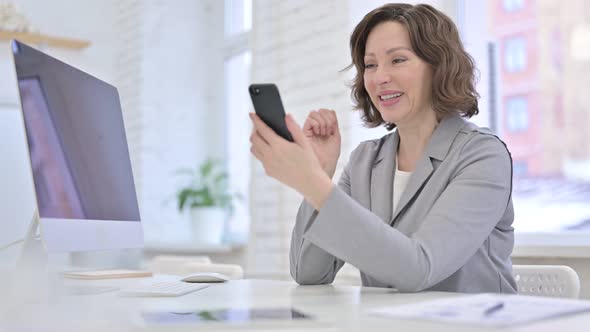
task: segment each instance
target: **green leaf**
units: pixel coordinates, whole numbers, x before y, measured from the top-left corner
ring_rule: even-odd
[[[214,167],[214,161],[210,159],[209,158],[201,167],[201,174],[203,178],[207,178],[210,174],[212,171]]]
[[[196,314],[201,318],[199,319],[201,319],[205,321],[216,321],[220,320],[216,318],[211,312],[207,311],[202,311]]]
[[[185,208],[193,209],[191,208],[218,206],[225,208],[232,214],[234,208],[232,202],[233,198],[241,199],[241,195],[230,192],[229,183],[229,174],[224,170],[218,168],[224,165],[220,161],[209,158],[194,170],[186,169],[180,169],[175,173],[178,175],[190,175],[192,180],[182,187],[177,194],[178,204],[178,209],[182,212]]]
[[[178,195],[178,208],[181,212],[184,207],[188,197],[190,194],[192,190],[190,189],[185,189],[181,191],[180,191]]]
[[[214,183],[221,183],[223,181],[228,179],[228,174],[226,172],[222,172],[220,173],[214,177]]]
[[[209,207],[211,207],[215,205],[203,203],[201,202],[202,203],[198,203],[194,202],[196,203],[191,204],[191,208]]]

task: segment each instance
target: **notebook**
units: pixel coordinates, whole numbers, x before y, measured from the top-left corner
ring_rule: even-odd
[[[152,272],[148,271],[138,270],[116,269],[111,269],[109,270],[104,270],[82,271],[72,271],[62,272],[62,276],[65,278],[74,279],[85,279],[89,280],[100,279],[131,278],[152,277]]]
[[[494,294],[479,294],[440,299],[413,304],[380,308],[369,311],[369,315],[405,319],[434,321],[488,327],[500,327],[518,325],[561,316],[590,311],[590,301],[516,295]]]

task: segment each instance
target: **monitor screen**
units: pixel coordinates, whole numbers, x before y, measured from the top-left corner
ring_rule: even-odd
[[[37,210],[33,224],[38,220],[41,226],[41,236],[46,252],[66,252],[136,248],[143,247],[143,233],[119,96],[115,87],[44,53],[17,41],[12,41],[12,50],[20,99]],[[34,236],[29,231],[27,238]]]
[[[45,54],[20,43],[15,43],[13,51],[31,164],[39,216],[43,218],[131,221],[140,221],[139,211],[118,93],[115,87]]]

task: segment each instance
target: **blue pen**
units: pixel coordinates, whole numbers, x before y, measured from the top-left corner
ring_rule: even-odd
[[[490,316],[496,312],[504,308],[504,302],[499,302],[495,304],[494,305],[487,308],[485,310],[482,315],[487,317]]]

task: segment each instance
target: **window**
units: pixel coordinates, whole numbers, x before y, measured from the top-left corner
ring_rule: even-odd
[[[232,243],[245,243],[248,239],[248,234],[250,222],[249,200],[250,174],[250,156],[249,149],[250,121],[248,115],[251,103],[247,90],[250,80],[251,54],[248,44],[248,38],[252,23],[252,0],[226,0],[224,9],[225,25],[224,94],[224,106],[226,116],[227,154],[227,164],[231,188],[237,192],[242,197],[236,203],[234,212],[228,224],[227,240]]]
[[[233,56],[225,60],[225,104],[227,119],[228,165],[231,187],[240,194],[241,199],[236,202],[233,216],[228,225],[228,237],[231,242],[244,243],[247,239],[249,220],[249,206],[248,201],[250,174],[250,157],[249,140],[250,130],[248,113],[249,109],[249,97],[247,88],[250,80],[250,69],[251,57],[250,52],[246,51],[238,55]]]
[[[509,72],[520,72],[525,70],[527,63],[526,42],[524,38],[520,37],[513,37],[515,38],[510,38],[505,41],[504,56],[505,70]]]
[[[528,165],[526,161],[520,160],[513,160],[513,176],[516,178],[520,178],[526,176],[528,171]]]
[[[456,2],[463,5],[466,19],[462,27],[463,40],[481,73],[478,89],[484,99],[487,89],[481,87],[489,84],[497,93],[496,100],[480,106],[483,114],[491,114],[490,123],[500,123],[498,134],[506,143],[512,154],[514,175],[513,188],[513,200],[515,212],[514,225],[517,245],[590,245],[590,144],[590,132],[585,124],[590,116],[590,108],[575,105],[590,105],[590,97],[584,90],[587,85],[584,80],[590,73],[590,62],[575,58],[579,50],[573,47],[576,33],[571,27],[590,26],[590,17],[575,15],[586,4],[584,0],[574,0],[566,6],[555,6],[554,17],[567,17],[567,20],[555,20],[539,14],[547,8],[541,0],[533,2],[498,0]],[[485,52],[488,40],[501,45],[499,54]],[[522,13],[523,19],[514,20],[511,13],[523,9],[525,5],[532,7]],[[565,75],[565,68],[575,69],[575,74]],[[485,21],[490,23],[483,29],[480,24]],[[501,8],[504,10],[490,11],[486,8]],[[522,251],[532,255],[534,251]],[[543,65],[530,65],[537,62]]]
[[[249,32],[252,26],[252,0],[225,0],[225,19],[224,23],[226,36],[231,36]]]
[[[509,12],[515,12],[524,8],[524,0],[503,0],[502,2],[504,11]]]
[[[528,105],[527,99],[524,97],[512,97],[507,100],[506,105],[506,112],[507,126],[509,131],[513,133],[522,132],[527,130],[529,126]]]

